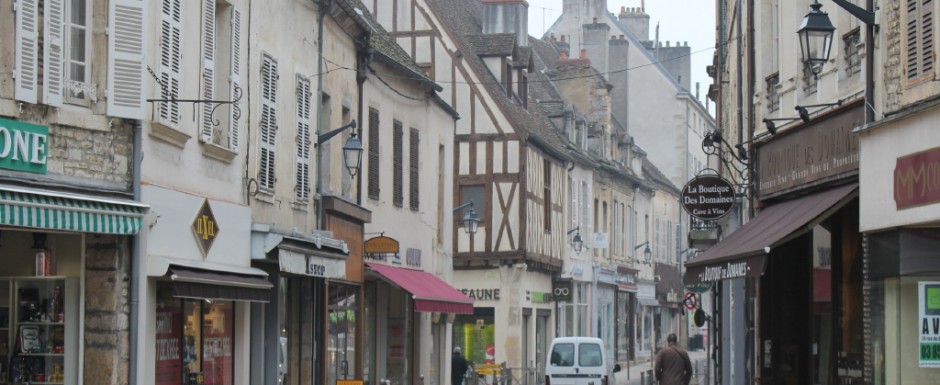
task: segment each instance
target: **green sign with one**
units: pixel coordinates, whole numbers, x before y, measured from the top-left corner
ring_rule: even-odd
[[[48,127],[0,118],[0,168],[36,173],[45,174],[47,169],[48,145]]]

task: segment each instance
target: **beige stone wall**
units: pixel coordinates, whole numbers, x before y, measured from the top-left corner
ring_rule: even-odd
[[[128,383],[129,334],[129,261],[130,255],[128,238],[120,236],[110,236],[88,235],[85,244],[85,256],[84,341],[83,383],[103,385],[123,385]]]

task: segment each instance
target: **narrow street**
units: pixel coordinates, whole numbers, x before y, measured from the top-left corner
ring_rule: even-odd
[[[653,372],[653,366],[651,361],[647,361],[626,367],[623,366],[620,372],[615,375],[616,379],[616,385],[643,385],[650,384],[649,377]],[[707,355],[705,350],[689,351],[689,356],[695,370],[695,374],[689,385],[705,384],[707,361]]]

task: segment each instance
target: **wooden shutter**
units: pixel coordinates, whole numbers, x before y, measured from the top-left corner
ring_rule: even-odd
[[[110,0],[108,52],[108,63],[107,80],[110,91],[107,96],[107,110],[109,116],[133,119],[143,119],[145,115],[144,94],[144,75],[145,71],[144,58],[145,33],[144,2],[139,0]]]
[[[231,90],[230,94],[233,100],[238,99],[241,92],[240,79],[240,54],[241,40],[240,9],[233,7],[232,11],[231,30],[231,75],[230,84]],[[229,148],[237,152],[239,145],[239,130],[240,126],[238,109],[233,107],[230,122],[230,137]]]
[[[934,5],[932,0],[907,0],[906,6],[907,16],[905,30],[905,34],[907,38],[907,55],[906,59],[907,79],[911,81],[918,81],[921,76],[931,78],[934,71],[934,23],[933,19]]]
[[[203,100],[215,100],[214,86],[215,80],[215,70],[216,38],[215,34],[216,26],[216,5],[215,0],[203,0],[202,29],[202,81],[201,96]],[[215,103],[201,103],[202,111],[200,130],[200,140],[209,143],[213,142],[213,133],[215,126],[212,115]]]
[[[38,0],[17,0],[15,12],[16,34],[15,40],[16,48],[14,76],[15,80],[15,99],[19,101],[36,104],[38,100],[38,63],[39,17]]]
[[[58,107],[62,105],[63,99],[64,67],[63,47],[64,37],[64,0],[45,0],[44,7],[44,20],[43,61],[44,65],[43,74],[43,103],[52,106]]]
[[[296,139],[297,149],[295,175],[296,180],[295,189],[295,197],[298,202],[308,202],[310,194],[310,178],[309,174],[311,134],[310,120],[311,102],[311,85],[309,80],[298,74],[297,79],[296,99],[297,103],[297,135]]]
[[[394,120],[393,125],[393,204],[397,207],[403,207],[403,130],[402,123]]]
[[[412,128],[410,131],[410,153],[409,168],[410,172],[409,185],[409,198],[411,210],[416,211],[419,209],[419,148],[420,142],[418,130]]]
[[[368,182],[368,194],[370,199],[378,200],[380,192],[379,183],[379,113],[377,110],[370,108],[369,115],[368,152],[369,169]]]
[[[181,0],[162,0],[161,16],[160,71],[160,78],[161,88],[159,98],[164,99],[175,99],[179,97],[181,56]],[[180,117],[179,103],[171,102],[164,102],[160,104],[157,120],[166,125],[174,126],[178,125]]]
[[[273,193],[275,182],[275,159],[277,120],[276,112],[277,78],[277,62],[269,56],[264,55],[262,60],[261,77],[261,100],[262,104],[261,119],[261,151],[259,173],[259,187],[263,190]]]

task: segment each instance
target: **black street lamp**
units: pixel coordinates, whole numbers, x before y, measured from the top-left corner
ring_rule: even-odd
[[[344,161],[346,167],[351,176],[355,177],[361,166],[361,161],[363,150],[362,144],[356,132],[353,132],[350,138],[348,138],[343,147]]]
[[[470,201],[452,210],[455,213],[465,208],[469,208],[469,209],[462,219],[466,233],[472,236],[477,232],[478,225],[481,221],[480,217],[476,214],[473,205],[473,201]]]
[[[640,244],[635,247],[635,250],[637,250],[644,246],[645,246],[645,248],[643,252],[644,254],[645,260],[644,264],[647,264],[652,265],[651,260],[652,253],[650,248],[649,245],[649,241],[647,241]]]
[[[809,66],[814,75],[818,75],[821,71],[823,66],[829,59],[832,43],[832,39],[835,29],[830,20],[827,13],[820,11],[821,5],[817,1],[810,5],[811,9],[804,17],[800,28],[797,32],[799,36],[802,58],[805,65]]]
[[[577,226],[576,228],[568,231],[569,236],[572,232],[576,232],[572,240],[571,244],[576,254],[580,254],[583,249],[583,240],[580,234],[580,226]]]

